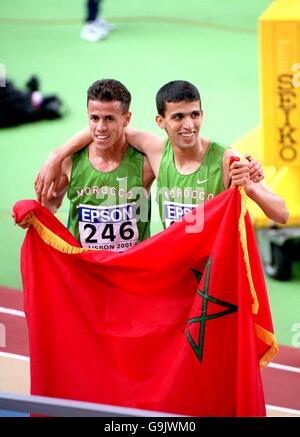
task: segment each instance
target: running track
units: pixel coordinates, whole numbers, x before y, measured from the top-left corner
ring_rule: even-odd
[[[281,346],[280,351],[276,358],[267,368],[262,371],[266,403],[270,410],[275,411],[275,415],[300,415],[300,349],[285,346]],[[0,287],[0,360],[3,358],[10,358],[13,360],[29,360],[28,342],[26,322],[23,310],[22,293],[17,290]],[[5,336],[3,335],[5,327]]]

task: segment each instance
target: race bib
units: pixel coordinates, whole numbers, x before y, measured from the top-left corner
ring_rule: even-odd
[[[199,205],[183,204],[172,202],[164,201],[163,206],[164,210],[165,224],[166,228],[173,224],[175,222],[181,221],[182,217],[189,213],[192,210],[198,206]]]
[[[93,206],[80,204],[78,214],[80,239],[82,247],[86,247],[91,248],[121,252],[124,251],[138,243],[138,232],[136,214],[136,202],[112,206]]]

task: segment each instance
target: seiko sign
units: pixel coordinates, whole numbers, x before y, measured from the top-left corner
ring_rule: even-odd
[[[296,159],[298,153],[297,146],[297,141],[295,137],[297,129],[291,122],[291,115],[293,110],[294,112],[297,108],[296,96],[297,97],[295,89],[293,83],[293,75],[289,74],[282,74],[278,76],[278,86],[279,104],[279,108],[283,115],[281,124],[278,126],[279,134],[279,140],[280,148],[279,152],[280,158],[284,161],[290,162]]]

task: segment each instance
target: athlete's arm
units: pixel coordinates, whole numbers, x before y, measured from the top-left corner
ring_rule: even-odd
[[[49,189],[43,205],[53,213],[57,211],[61,205],[64,197],[68,189],[70,179],[72,164],[72,157],[68,157],[63,160],[60,176],[57,183],[57,188],[55,192],[53,190],[53,186]]]
[[[54,195],[58,190],[58,186],[60,183],[60,177],[62,169],[62,163],[65,158],[72,155],[83,148],[92,141],[89,128],[85,128],[85,129],[76,134],[58,149],[51,153],[36,177],[35,182],[35,190],[38,200],[44,205],[46,201],[48,190],[51,188]]]
[[[284,201],[281,197],[272,192],[266,185],[261,182],[256,183],[250,180],[250,176],[249,163],[246,161],[235,161],[228,167],[228,159],[233,155],[234,157],[234,151],[226,152],[227,156],[223,157],[223,165],[226,158],[227,169],[223,166],[224,183],[228,183],[224,188],[228,188],[230,181],[233,185],[244,186],[246,194],[262,209],[266,216],[275,222],[283,224],[287,222],[289,214]]]
[[[143,185],[147,192],[150,193],[151,186],[153,181],[155,178],[155,176],[150,165],[148,158],[145,155],[143,163]]]
[[[67,157],[72,155],[92,141],[89,128],[87,128],[76,134],[58,149],[51,153],[35,179],[35,189],[38,201],[39,200],[44,206],[46,201],[48,192],[51,186],[52,195],[58,191],[58,185],[60,180],[61,168],[63,160]],[[126,128],[126,138],[128,143],[137,149],[145,153],[156,176],[158,173],[159,167],[163,149],[163,139],[153,134],[144,132],[134,129]]]
[[[151,167],[156,177],[158,176],[158,173],[164,145],[164,139],[154,134],[127,127],[125,130],[126,139],[129,144],[146,155],[149,161]]]
[[[245,191],[248,196],[262,209],[266,216],[275,222],[282,224],[286,224],[288,220],[289,213],[284,200],[273,192],[262,182],[256,183],[249,181],[249,183],[245,185]]]

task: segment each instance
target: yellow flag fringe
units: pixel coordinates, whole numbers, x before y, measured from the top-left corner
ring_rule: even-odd
[[[21,223],[20,226],[25,227],[33,226],[36,230],[44,242],[59,251],[68,254],[79,254],[89,250],[88,248],[76,247],[71,245],[55,234],[39,221],[32,211]],[[244,218],[247,211],[247,197],[243,188],[239,187],[242,200],[241,207],[241,212],[239,220],[239,227],[240,239],[243,250],[245,264],[252,297],[253,298],[252,311],[253,314],[257,314],[259,308],[259,304],[253,282],[247,246],[247,242],[245,224]],[[268,331],[257,324],[255,324],[255,330],[257,337],[270,346],[268,350],[260,360],[261,367],[266,367],[268,364],[278,352],[278,345],[274,334]]]
[[[252,307],[252,314],[258,314],[259,304],[252,277],[248,250],[247,245],[247,240],[246,233],[245,222],[244,218],[247,211],[247,196],[243,187],[238,187],[241,195],[241,212],[239,220],[239,226],[240,238],[241,244],[243,249],[244,259],[246,266],[247,275],[253,300]],[[268,350],[266,352],[260,359],[260,367],[264,368],[269,364],[278,352],[279,348],[274,334],[257,324],[255,324],[255,332],[257,337],[269,346]]]
[[[34,213],[30,213],[23,221],[20,226],[24,227],[28,227],[31,225],[34,227],[44,242],[46,243],[55,249],[61,252],[68,254],[79,254],[89,250],[85,248],[73,246],[66,242],[61,238],[55,234],[39,221],[36,217]]]
[[[274,334],[257,324],[255,324],[255,330],[257,337],[270,346],[266,353],[260,358],[260,366],[263,368],[267,366],[273,359],[277,354],[279,350],[278,344],[277,342]]]
[[[258,314],[259,304],[252,277],[248,250],[247,245],[247,238],[246,234],[245,221],[244,219],[247,212],[247,197],[245,191],[243,187],[239,187],[241,198],[241,211],[239,221],[239,227],[240,239],[243,251],[244,259],[246,266],[247,275],[251,292],[253,300],[252,307],[252,314]]]

